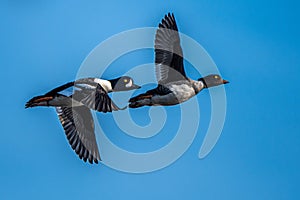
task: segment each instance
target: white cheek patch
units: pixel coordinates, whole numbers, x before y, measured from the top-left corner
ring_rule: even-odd
[[[130,80],[125,86],[128,88],[132,87],[132,80]]]

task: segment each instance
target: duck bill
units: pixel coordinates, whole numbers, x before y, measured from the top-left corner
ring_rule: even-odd
[[[142,87],[135,84],[133,84],[132,87],[132,89],[140,89]]]
[[[230,81],[224,80],[223,79],[223,84],[228,84],[229,82]]]

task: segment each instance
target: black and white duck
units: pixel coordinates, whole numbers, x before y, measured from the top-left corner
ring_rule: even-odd
[[[40,106],[48,106],[55,107],[60,121],[64,129],[67,138],[73,150],[78,154],[79,158],[84,160],[86,163],[87,159],[91,163],[97,163],[101,159],[98,148],[94,131],[94,121],[90,109],[105,113],[120,110],[125,108],[119,108],[111,99],[107,94],[111,92],[126,91],[140,88],[141,87],[133,83],[133,79],[127,76],[122,76],[122,77],[110,80],[106,80],[97,78],[84,78],[67,83],[52,90],[43,95],[34,97],[26,103],[25,108]],[[68,92],[69,89],[73,89],[70,94],[64,94]]]

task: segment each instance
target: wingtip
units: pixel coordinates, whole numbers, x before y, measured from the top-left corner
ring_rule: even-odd
[[[172,18],[175,22],[175,17],[173,12],[172,14]]]
[[[169,13],[165,14],[165,18],[169,17],[170,18],[174,18],[174,13],[172,12],[167,12]]]
[[[98,163],[102,161],[100,157],[98,158],[92,158],[82,159],[85,163],[94,164],[100,164]]]

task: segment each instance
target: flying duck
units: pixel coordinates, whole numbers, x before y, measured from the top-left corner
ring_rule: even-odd
[[[202,89],[229,83],[229,82],[223,79],[217,74],[212,74],[204,77],[197,80],[193,80],[187,77],[183,65],[183,57],[177,25],[173,14],[168,13],[161,22],[155,36],[155,60],[156,76],[158,80],[158,86],[155,88],[144,93],[134,97],[129,100],[129,108],[136,108],[144,106],[157,106],[159,105],[166,106],[179,104],[191,98],[200,92]]]
[[[68,140],[72,148],[80,158],[85,162],[88,160],[91,164],[96,163],[101,160],[94,132],[94,123],[90,109],[105,113],[125,109],[126,108],[119,108],[111,99],[107,94],[111,92],[126,91],[140,88],[140,86],[134,84],[133,79],[127,76],[122,76],[122,77],[110,80],[106,80],[97,78],[84,78],[71,82],[65,84],[54,89],[43,95],[34,97],[26,103],[25,108],[40,106],[50,106],[55,108]],[[73,88],[70,94],[65,94],[69,90]]]

